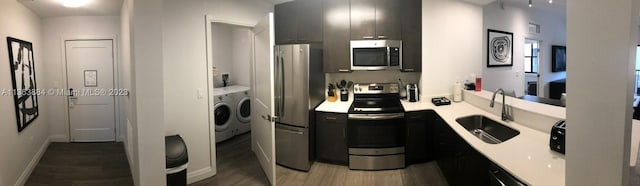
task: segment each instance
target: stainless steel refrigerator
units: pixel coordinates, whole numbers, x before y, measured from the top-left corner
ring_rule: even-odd
[[[290,45],[275,45],[275,107],[277,119],[276,126],[276,160],[277,164],[294,169],[308,171],[314,159],[315,152],[314,131],[315,118],[314,110],[324,99],[324,74],[322,70],[322,46],[317,44],[294,44]]]

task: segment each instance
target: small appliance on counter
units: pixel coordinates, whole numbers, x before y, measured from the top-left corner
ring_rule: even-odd
[[[549,143],[551,150],[564,154],[565,154],[565,146],[566,126],[566,121],[562,120],[554,124],[551,130],[550,137],[550,143]]]
[[[414,102],[419,101],[419,94],[418,85],[416,84],[407,84],[406,87],[407,97],[409,101],[410,102]]]

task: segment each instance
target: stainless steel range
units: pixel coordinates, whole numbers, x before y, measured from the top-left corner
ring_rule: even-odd
[[[349,111],[347,132],[348,134],[349,168],[359,170],[378,170],[397,169],[405,167],[405,151],[404,144],[405,132],[404,111],[399,98],[399,84],[354,84],[354,101]]]

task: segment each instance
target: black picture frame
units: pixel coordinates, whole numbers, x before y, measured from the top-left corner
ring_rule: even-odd
[[[551,67],[552,72],[561,72],[566,71],[566,46],[554,45],[552,45],[552,63]]]
[[[509,67],[513,66],[513,33],[499,30],[488,29],[487,36],[487,67]]]
[[[17,123],[18,132],[22,131],[34,121],[39,115],[39,107],[37,93],[35,65],[33,49],[33,46],[31,42],[26,41],[11,37],[7,37],[7,43],[12,83],[12,93],[14,100],[15,111]]]

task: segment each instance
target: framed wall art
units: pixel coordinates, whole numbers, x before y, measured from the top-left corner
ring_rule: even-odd
[[[35,65],[34,56],[32,43],[30,42],[10,37],[7,37],[7,41],[9,58],[12,81],[13,93],[17,125],[18,132],[20,132],[35,120],[39,115],[39,107],[37,95]]]
[[[487,67],[494,67],[513,66],[513,33],[503,31],[488,29],[487,50],[488,54],[487,55]]]

